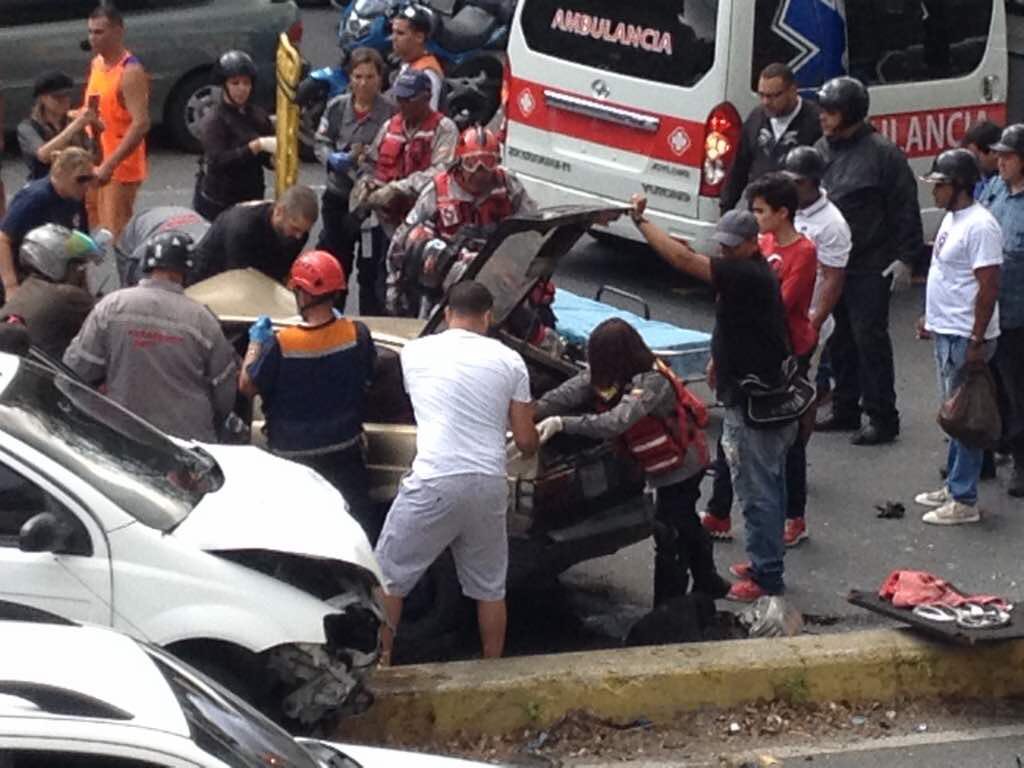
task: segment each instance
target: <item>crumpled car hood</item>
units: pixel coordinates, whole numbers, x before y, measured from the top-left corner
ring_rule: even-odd
[[[224,473],[224,484],[220,489],[206,495],[182,523],[173,531],[173,535],[203,550],[213,551],[259,549],[341,561],[358,565],[371,573],[382,583],[382,574],[364,530],[351,515],[340,493],[324,479],[307,467],[278,457],[256,447],[203,444],[203,448],[213,455]]]

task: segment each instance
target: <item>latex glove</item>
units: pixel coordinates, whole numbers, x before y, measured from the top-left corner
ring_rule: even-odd
[[[536,425],[539,437],[539,441],[541,445],[545,444],[563,429],[563,422],[561,417],[557,416],[554,416],[544,419]]]
[[[275,154],[277,147],[277,139],[273,136],[265,136],[257,139],[259,151],[268,154]]]
[[[327,158],[326,165],[327,169],[332,173],[341,174],[347,173],[353,165],[351,152],[337,151],[329,154]]]
[[[251,343],[262,344],[266,343],[272,339],[274,334],[269,316],[265,315],[261,315],[248,331],[249,338]]]
[[[899,260],[894,260],[882,273],[882,277],[892,277],[891,290],[894,293],[910,288],[911,283],[912,271],[910,265],[903,261]]]

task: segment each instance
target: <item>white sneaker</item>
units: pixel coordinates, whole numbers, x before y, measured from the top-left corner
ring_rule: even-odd
[[[929,492],[920,493],[914,498],[915,503],[925,506],[934,507],[939,507],[953,500],[949,492],[948,487],[944,486],[941,489]]]
[[[976,506],[962,503],[955,500],[950,500],[945,504],[924,514],[922,518],[923,522],[938,525],[954,525],[979,522],[981,518]]]

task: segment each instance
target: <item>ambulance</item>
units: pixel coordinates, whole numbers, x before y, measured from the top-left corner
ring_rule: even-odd
[[[507,117],[506,160],[540,205],[625,203],[637,191],[647,194],[649,216],[672,235],[690,241],[699,251],[715,252],[709,237],[719,216],[719,195],[737,148],[742,120],[758,103],[756,89],[759,71],[770,62],[784,61],[794,70],[803,95],[812,97],[819,85],[838,74],[854,75],[870,87],[872,123],[906,153],[916,174],[924,174],[936,154],[955,146],[972,123],[988,119],[1004,125],[1007,114],[1007,15],[1003,0],[551,0],[519,0],[510,36],[506,111]],[[928,188],[921,183],[919,193],[926,238],[931,240],[943,212],[935,208]],[[639,240],[639,234],[626,218],[610,225],[611,233]]]

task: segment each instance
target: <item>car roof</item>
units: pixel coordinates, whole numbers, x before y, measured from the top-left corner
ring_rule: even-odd
[[[163,675],[141,645],[129,637],[104,628],[70,624],[60,625],[46,622],[0,621],[0,730],[7,717],[53,717],[94,718],[154,729],[187,737],[189,730],[180,706]],[[97,706],[82,706],[93,701]]]

